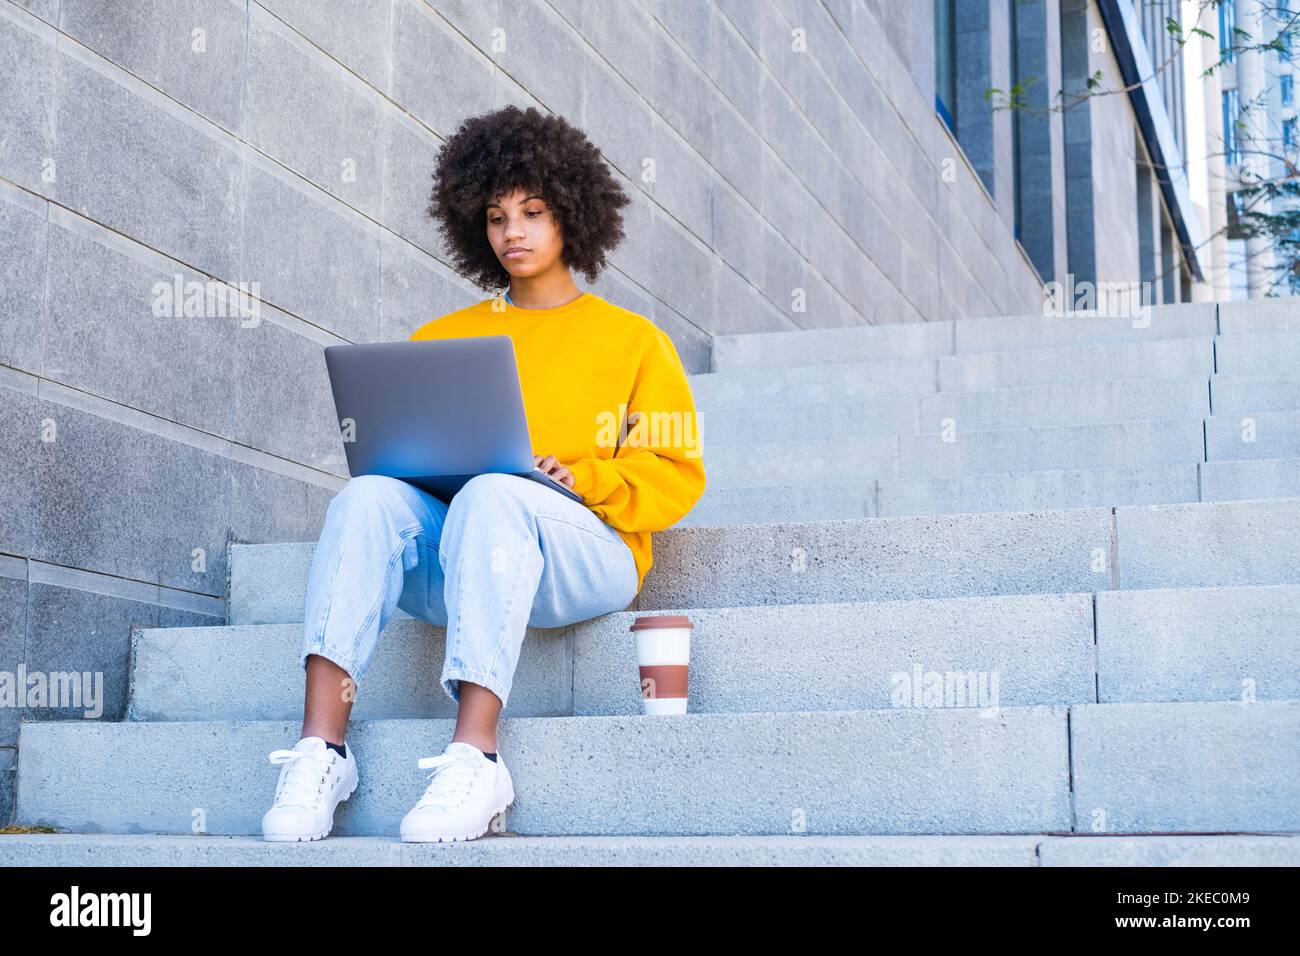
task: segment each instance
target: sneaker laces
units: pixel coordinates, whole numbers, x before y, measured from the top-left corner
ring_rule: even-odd
[[[316,804],[323,793],[326,778],[323,772],[323,755],[310,751],[282,749],[271,752],[269,756],[270,763],[290,765],[282,772],[281,785],[275,798],[275,806],[297,806],[310,809]]]
[[[464,753],[445,754],[420,758],[417,765],[421,769],[433,769],[428,776],[431,780],[415,807],[454,807],[470,793],[477,775],[478,768],[472,754]]]

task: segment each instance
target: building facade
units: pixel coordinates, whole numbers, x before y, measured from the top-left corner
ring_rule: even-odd
[[[1229,222],[1236,222],[1248,213],[1270,215],[1300,208],[1300,203],[1295,196],[1271,197],[1242,191],[1262,182],[1297,184],[1296,166],[1300,159],[1293,46],[1300,23],[1300,9],[1294,11],[1289,0],[1224,0],[1218,8],[1219,55],[1222,65],[1222,107],[1225,209]],[[1282,246],[1277,235],[1229,239],[1228,245],[1230,297],[1236,299],[1300,293],[1300,275],[1295,266],[1296,253]],[[1289,236],[1292,242],[1300,241],[1300,228]]]

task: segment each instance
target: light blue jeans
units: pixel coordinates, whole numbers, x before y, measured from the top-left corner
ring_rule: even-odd
[[[358,687],[378,644],[380,634],[397,606],[413,617],[446,628],[446,649],[440,683],[453,701],[459,702],[460,679],[489,688],[506,704],[527,626],[556,628],[629,607],[637,592],[637,573],[633,552],[614,530],[587,507],[530,479],[490,472],[470,479],[448,504],[400,479],[373,475],[352,477],[330,503],[309,573],[301,663],[305,670],[309,653],[327,658],[348,672]]]

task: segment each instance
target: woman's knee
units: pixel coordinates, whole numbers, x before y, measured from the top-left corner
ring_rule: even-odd
[[[527,492],[521,485],[531,484],[530,480],[514,475],[502,473],[484,473],[473,477],[467,481],[451,500],[448,512],[448,526],[455,528],[468,516],[495,521],[518,519],[525,522],[531,515],[531,505],[521,492]]]
[[[404,494],[405,482],[393,477],[378,475],[361,475],[350,478],[329,503],[329,509],[351,507],[360,504],[381,503],[388,500],[396,500]]]
[[[471,501],[482,499],[493,501],[519,500],[519,493],[530,480],[513,474],[490,472],[474,476],[467,481],[452,499],[453,507],[459,502],[463,505]]]

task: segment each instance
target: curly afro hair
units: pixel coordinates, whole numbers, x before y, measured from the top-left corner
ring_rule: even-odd
[[[457,272],[486,290],[498,290],[509,285],[510,274],[499,261],[486,236],[486,205],[491,199],[519,188],[542,196],[557,219],[564,242],[561,260],[592,283],[607,264],[605,255],[625,238],[619,209],[630,203],[596,148],[583,133],[561,117],[543,114],[532,106],[524,110],[510,104],[501,109],[465,120],[439,150],[428,212],[439,223]]]

